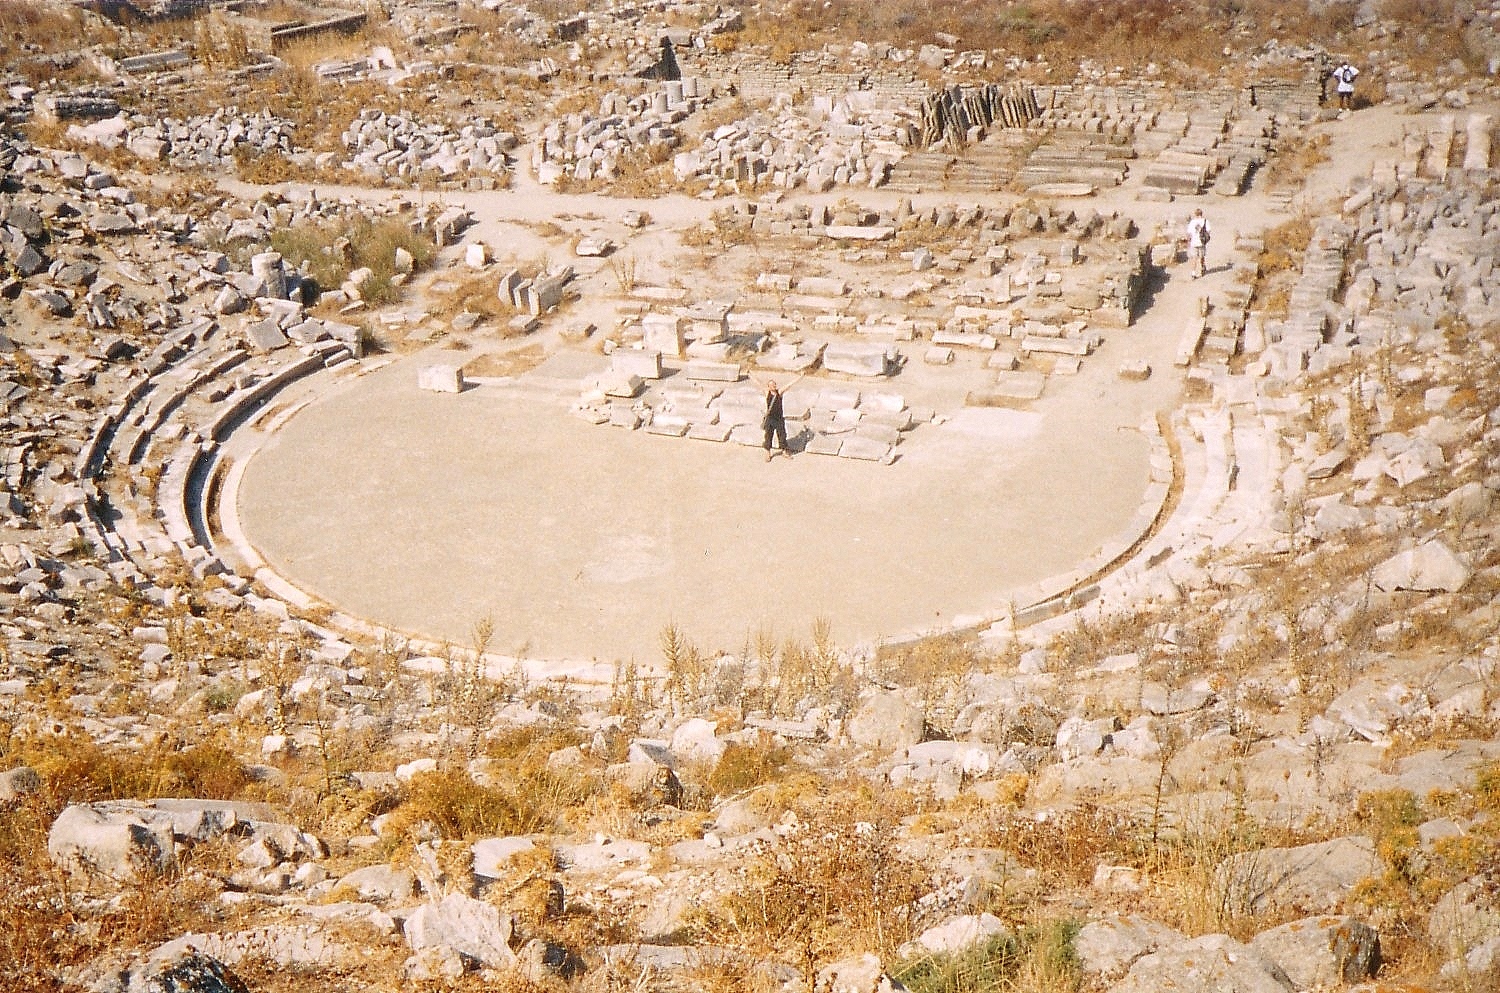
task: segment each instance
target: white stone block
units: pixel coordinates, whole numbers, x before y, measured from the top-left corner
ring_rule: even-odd
[[[418,388],[435,392],[458,393],[462,392],[465,382],[461,366],[449,365],[432,365],[418,368]]]

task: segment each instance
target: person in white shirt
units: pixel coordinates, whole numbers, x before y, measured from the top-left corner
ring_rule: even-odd
[[[1193,279],[1206,275],[1206,251],[1211,235],[1211,228],[1201,208],[1196,208],[1187,226],[1188,245],[1193,264]]]
[[[1333,71],[1340,110],[1352,110],[1355,79],[1359,74],[1359,70],[1346,60]]]

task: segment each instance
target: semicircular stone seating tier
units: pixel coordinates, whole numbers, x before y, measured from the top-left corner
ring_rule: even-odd
[[[212,505],[222,466],[223,446],[232,432],[267,415],[273,398],[294,383],[325,370],[337,376],[366,372],[344,341],[326,340],[300,346],[292,359],[283,353],[255,354],[226,339],[213,319],[201,318],[184,326],[140,361],[133,383],[97,420],[77,459],[76,473],[87,499],[86,537],[117,579],[137,579],[169,570],[179,557],[198,576],[218,575],[234,593],[247,593],[250,582],[239,574],[237,552],[216,534]]]

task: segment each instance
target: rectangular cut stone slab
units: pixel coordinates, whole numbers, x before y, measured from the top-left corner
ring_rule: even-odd
[[[848,435],[831,435],[819,433],[814,433],[803,448],[805,452],[813,454],[834,456],[838,454],[841,447]]]
[[[639,395],[645,385],[639,376],[627,374],[611,374],[605,377],[601,385],[606,395],[612,398],[631,399]]]
[[[829,297],[843,297],[848,291],[847,285],[843,280],[827,277],[809,276],[798,279],[796,287],[800,294]]]
[[[1196,356],[1206,331],[1206,320],[1198,318],[1188,324],[1184,329],[1180,338],[1174,361],[1175,366],[1188,366]]]
[[[288,339],[273,319],[267,319],[249,324],[246,328],[246,336],[252,348],[258,351],[270,351],[288,345]]]
[[[311,344],[329,338],[328,332],[320,321],[312,320],[307,320],[296,324],[287,329],[285,333],[289,339],[302,344]]]
[[[996,308],[988,308],[966,305],[957,305],[954,309],[954,315],[957,319],[967,321],[983,321],[989,323],[1007,321],[1010,316],[1009,311]]]
[[[719,442],[727,441],[731,433],[731,427],[721,424],[694,423],[688,428],[687,437],[696,440]]]
[[[809,294],[798,293],[785,295],[784,303],[787,308],[793,310],[807,310],[842,311],[850,302],[840,297],[821,296]]]
[[[1046,376],[1042,373],[1033,371],[997,372],[993,392],[1001,396],[1014,399],[1037,399],[1043,394]]]
[[[854,437],[879,443],[889,447],[897,445],[900,440],[899,431],[893,427],[864,420],[856,429]]]
[[[846,437],[839,449],[839,457],[868,461],[882,461],[889,458],[891,445],[856,435]]]
[[[681,437],[687,432],[687,426],[685,422],[669,420],[665,421],[654,421],[646,427],[647,433],[670,437]]]
[[[732,427],[729,438],[729,442],[749,447],[761,447],[764,439],[762,429],[757,425],[740,425]]]
[[[641,422],[641,416],[630,403],[617,402],[610,405],[609,414],[609,422],[612,426],[621,427],[633,430],[639,427]]]
[[[761,355],[757,361],[760,367],[773,370],[791,372],[803,372],[813,367],[821,358],[824,346],[820,343],[802,343],[801,345],[793,344],[780,345]]]
[[[814,405],[832,411],[852,411],[860,405],[861,393],[856,389],[841,389],[834,387],[828,387],[819,392]]]
[[[855,240],[878,241],[889,240],[895,236],[895,227],[886,225],[872,226],[842,225],[827,225],[824,230],[825,237],[843,240]]]
[[[631,290],[630,295],[635,298],[660,302],[677,303],[687,298],[687,288],[676,287],[640,286]]]
[[[647,314],[642,318],[643,344],[646,349],[656,351],[666,356],[677,358],[682,356],[686,331],[688,326],[687,320],[676,315],[656,314]]]
[[[684,374],[689,380],[720,382],[737,382],[741,376],[741,367],[736,363],[714,362],[696,360],[688,363],[684,370]]]
[[[1022,339],[1021,347],[1024,352],[1039,352],[1078,356],[1088,355],[1091,350],[1090,340],[1079,338],[1048,338],[1036,336],[1028,336]]]
[[[462,367],[453,365],[428,365],[418,369],[418,388],[434,392],[455,393],[463,392],[464,380]]]
[[[933,346],[925,350],[923,357],[924,364],[931,365],[951,365],[955,359],[954,348],[942,346]]]
[[[906,405],[903,396],[899,394],[880,392],[866,392],[861,395],[859,407],[866,412],[896,413],[904,410]]]
[[[998,343],[995,337],[986,333],[946,331],[940,331],[932,337],[933,344],[940,346],[950,346],[972,348],[981,350],[992,351],[998,347]]]
[[[913,426],[913,418],[911,412],[906,410],[896,412],[878,411],[866,411],[861,418],[861,422],[886,427],[899,432],[910,430]]]
[[[611,354],[611,370],[616,373],[635,376],[644,379],[660,379],[663,373],[660,353],[653,350],[618,349]]]
[[[835,342],[824,348],[823,365],[828,371],[860,376],[885,376],[889,370],[892,350],[877,344],[866,344]]]
[[[744,425],[759,426],[764,415],[764,404],[763,400],[735,397],[723,397],[714,405],[720,422],[731,426]]]

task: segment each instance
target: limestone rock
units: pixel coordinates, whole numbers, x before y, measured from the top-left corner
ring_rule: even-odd
[[[472,861],[472,870],[476,876],[494,879],[500,877],[503,866],[519,855],[536,851],[536,846],[529,838],[521,837],[482,838],[471,845]]]
[[[28,766],[20,766],[0,774],[0,804],[12,803],[24,796],[35,793],[41,788],[42,782],[36,771]]]
[[[1427,929],[1429,940],[1451,958],[1456,959],[1465,954],[1471,949],[1500,939],[1500,908],[1496,907],[1487,891],[1486,881],[1480,876],[1460,883],[1439,899],[1428,916]]]
[[[683,723],[673,733],[670,746],[673,755],[686,759],[715,762],[722,756],[727,747],[723,741],[716,737],[715,726],[712,722],[699,718],[693,718]]]
[[[1137,960],[1124,979],[1110,988],[1110,993],[1161,993],[1164,989],[1182,993],[1292,993],[1295,987],[1284,971],[1275,963],[1256,951],[1222,934],[1203,936],[1145,956]]]
[[[465,384],[462,367],[453,365],[428,365],[418,369],[418,388],[428,391],[450,393],[462,393]]]
[[[989,913],[975,915],[964,915],[951,918],[938,925],[925,929],[914,941],[903,947],[903,954],[947,954],[960,952],[995,939],[1008,936],[1012,933],[1000,919]]]
[[[1374,929],[1352,917],[1314,917],[1288,923],[1258,934],[1250,943],[1252,947],[1277,963],[1299,989],[1318,988],[1345,983],[1354,983],[1374,976],[1381,962],[1380,941]]]
[[[850,740],[859,745],[886,751],[913,746],[923,740],[925,723],[923,711],[900,694],[886,691],[875,691],[860,701],[849,720],[847,729]]]
[[[1141,957],[1188,940],[1186,936],[1164,925],[1137,915],[1111,915],[1084,925],[1079,931],[1073,944],[1083,971],[1108,978],[1122,974]]]
[[[887,993],[906,989],[903,985],[887,976],[877,955],[868,952],[839,960],[818,971],[814,986],[814,993]]]
[[[73,805],[66,808],[53,823],[48,835],[48,853],[56,864],[74,871],[99,874],[119,882],[134,880],[141,872],[158,871],[170,866],[174,857],[174,845],[170,824],[140,816],[138,812],[85,805]]]
[[[192,950],[184,950],[168,955],[154,955],[146,962],[125,973],[124,993],[248,993],[249,988],[222,962],[211,956]]]
[[[440,903],[423,905],[407,919],[404,926],[406,940],[414,952],[421,953],[425,948],[448,947],[483,967],[498,968],[515,964],[517,958],[508,945],[511,930],[508,918],[502,918],[497,908],[492,905],[459,893],[450,893]]]
[[[1431,540],[1411,549],[1401,552],[1376,568],[1373,575],[1375,585],[1385,591],[1407,590],[1421,592],[1460,592],[1470,579],[1470,567],[1440,540]]]
[[[1261,914],[1276,909],[1298,909],[1314,912],[1330,912],[1338,909],[1346,893],[1362,880],[1379,876],[1385,869],[1369,838],[1352,836],[1292,848],[1268,849],[1236,855],[1222,865],[1220,883],[1228,888],[1228,895],[1233,904]]]
[[[371,900],[384,903],[400,903],[411,900],[415,894],[416,884],[414,875],[408,870],[394,868],[386,863],[357,869],[343,876],[337,884],[337,888],[350,890],[362,900]]]

